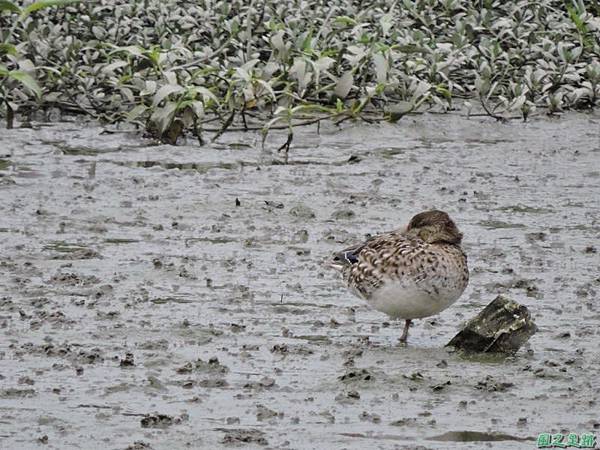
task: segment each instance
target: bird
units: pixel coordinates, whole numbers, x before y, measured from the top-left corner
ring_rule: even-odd
[[[365,241],[333,254],[328,265],[341,273],[343,279],[352,292],[368,302],[374,309],[382,312],[394,319],[402,319],[406,322],[399,340],[401,345],[407,345],[408,332],[413,320],[434,315],[449,307],[461,296],[468,284],[469,278],[467,256],[461,247],[463,235],[446,212],[438,210],[427,210],[419,213],[412,217],[407,226],[396,230],[371,237]]]

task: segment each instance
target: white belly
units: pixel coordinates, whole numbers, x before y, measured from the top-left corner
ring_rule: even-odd
[[[414,285],[407,285],[400,283],[388,283],[383,286],[372,294],[368,301],[373,308],[387,314],[392,318],[411,319],[423,318],[437,314],[451,305],[459,298],[462,293],[462,289],[439,289],[437,293],[429,293]]]

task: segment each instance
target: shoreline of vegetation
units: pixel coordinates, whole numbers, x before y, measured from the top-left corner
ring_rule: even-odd
[[[66,114],[80,114],[108,123],[131,122],[163,142],[174,143],[184,134],[196,136],[201,146],[210,135],[213,140],[230,130],[260,129],[266,139],[269,129],[288,129],[288,137],[281,149],[288,151],[295,127],[327,120],[397,121],[405,114],[478,109],[499,120],[517,117],[525,119],[537,109],[548,113],[595,108],[600,102],[600,3],[596,0],[553,0],[508,2],[488,0],[329,1],[169,1],[149,0],[132,2],[104,0],[93,2],[46,0],[30,3],[2,0],[0,6],[0,111],[8,128],[16,116],[26,120],[52,108]]]

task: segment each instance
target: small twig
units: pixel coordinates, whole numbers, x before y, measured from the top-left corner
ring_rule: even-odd
[[[289,151],[293,138],[293,131],[290,125],[286,142],[280,147],[278,148],[277,153],[284,149],[284,163],[288,165],[289,157]]]
[[[495,119],[502,121],[515,120],[519,120],[524,118],[520,115],[518,116],[499,117],[501,118],[499,119],[496,117],[491,117]],[[490,117],[490,114],[486,113],[472,113],[468,115],[470,116],[468,117]],[[528,118],[536,117],[541,115],[543,114],[535,114],[531,115],[528,115]]]
[[[248,127],[246,119],[246,113],[245,109],[246,109],[245,103],[242,107],[241,113],[242,121],[244,126],[244,130],[247,131],[248,131]]]
[[[340,126],[339,125],[346,121],[354,118],[354,116],[350,115],[346,115],[346,116],[339,120],[334,122],[335,127],[336,126]]]
[[[501,121],[503,122],[507,120],[504,117],[496,115],[496,114],[489,110],[483,98],[483,96],[480,96],[480,101],[485,112],[491,117],[499,121]]]
[[[226,132],[229,127],[232,123],[234,119],[235,115],[235,109],[234,109],[226,120],[221,128],[213,138],[211,142],[215,142],[222,134]]]

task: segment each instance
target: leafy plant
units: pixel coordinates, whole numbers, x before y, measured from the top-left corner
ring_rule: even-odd
[[[25,88],[39,100],[43,91],[34,76],[36,68],[28,59],[23,58],[17,46],[11,42],[15,29],[20,25],[34,12],[53,6],[61,6],[78,3],[82,0],[39,0],[23,8],[7,0],[0,0],[0,14],[6,11],[17,15],[13,20],[12,25],[4,35],[0,47],[0,58],[4,62],[0,64],[0,104],[4,103],[6,107],[7,128],[12,128],[13,124],[14,112],[19,106],[15,103],[10,101],[6,93],[10,90],[15,89],[15,85],[19,85]],[[9,64],[4,63],[5,59]]]
[[[265,140],[272,129],[287,129],[287,140],[280,148],[286,160],[296,127],[331,120],[397,121],[406,115],[428,111],[447,112],[462,110],[471,115],[486,114],[499,120],[526,119],[542,110],[555,115],[569,109],[595,107],[600,99],[600,24],[596,16],[597,6],[581,0],[457,1],[405,0],[393,2],[372,0],[366,8],[362,2],[304,2],[297,0],[250,2],[241,0],[201,2],[176,0],[135,2],[107,0],[77,4],[73,1],[38,1],[26,7],[0,0],[0,92],[4,115],[11,124],[15,110],[26,116],[49,110],[81,114],[111,123],[129,121],[163,142],[176,143],[184,134],[194,136],[202,146],[208,132],[213,140],[230,130],[262,130]],[[47,8],[48,6],[74,4],[65,8]]]

